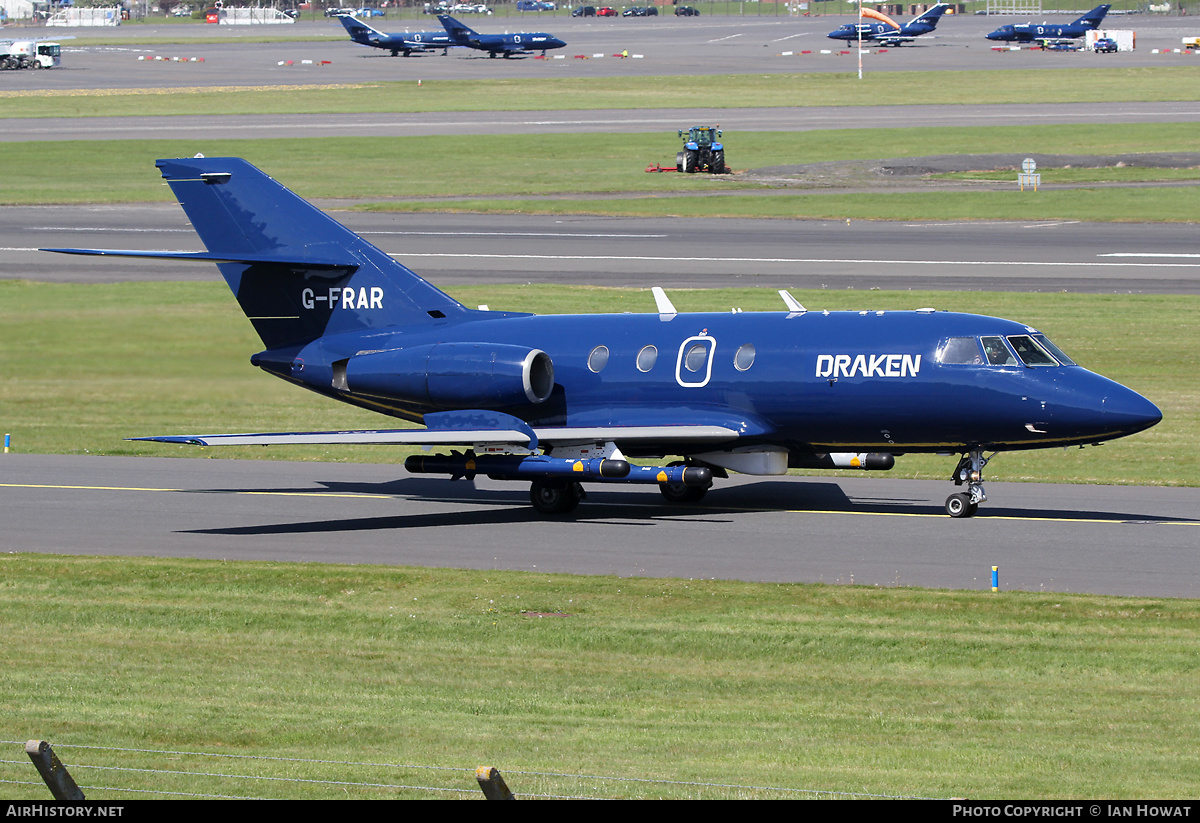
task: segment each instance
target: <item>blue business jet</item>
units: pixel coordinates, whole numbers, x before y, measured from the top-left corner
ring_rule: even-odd
[[[961,455],[951,479],[965,489],[950,495],[944,507],[952,517],[970,517],[985,498],[982,474],[991,452],[1094,444],[1143,431],[1161,421],[1161,411],[1139,394],[1077,365],[1039,331],[1016,321],[932,310],[839,312],[809,311],[784,290],[780,312],[678,313],[661,289],[654,288],[657,311],[641,314],[547,316],[467,308],[240,158],[157,160],[157,165],[208,250],[204,252],[50,249],[62,253],[211,261],[217,265],[265,347],[249,360],[270,374],[334,399],[418,424],[424,428],[150,437],[140,439],[187,444],[402,444],[463,450],[407,458],[408,471],[530,482],[532,506],[545,515],[571,512],[583,497],[582,483],[655,483],[670,502],[696,501],[727,471],[773,476],[795,467],[889,469],[900,453],[927,452]]]
[[[908,23],[897,29],[882,22],[845,24],[827,35],[828,38],[848,41],[858,41],[860,29],[862,41],[876,44],[887,47],[897,46],[911,41],[917,37],[934,31],[941,17],[949,8],[949,4],[939,3]]]
[[[543,32],[504,34],[480,34],[448,15],[439,15],[438,18],[450,36],[453,44],[487,52],[492,59],[499,53],[507,58],[513,54],[525,54],[540,51],[544,54],[546,50],[566,47],[565,41]]]
[[[986,35],[989,40],[1005,42],[1029,42],[1046,40],[1083,38],[1089,30],[1097,29],[1112,6],[1103,3],[1071,23],[1059,25],[1030,23],[1013,25],[1005,25]]]
[[[456,45],[446,31],[391,33],[381,32],[349,15],[338,15],[338,18],[354,42],[365,45],[390,51],[393,58],[402,52],[406,58],[413,52],[424,52],[440,49],[444,50]]]

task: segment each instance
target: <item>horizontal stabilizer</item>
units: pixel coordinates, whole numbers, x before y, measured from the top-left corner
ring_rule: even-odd
[[[59,248],[44,248],[39,251],[69,254],[159,259],[190,260],[216,263],[273,264],[303,269],[318,270],[345,270],[352,273],[361,263],[348,255],[338,259],[323,257],[307,257],[300,254],[266,254],[247,252],[232,254],[220,254],[209,252],[158,251]]]

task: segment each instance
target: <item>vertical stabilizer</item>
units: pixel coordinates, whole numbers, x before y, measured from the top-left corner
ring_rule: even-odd
[[[306,343],[324,335],[397,326],[428,324],[466,318],[468,309],[241,158],[198,158],[160,161],[156,163],[208,251],[207,259],[213,259],[267,348]]]

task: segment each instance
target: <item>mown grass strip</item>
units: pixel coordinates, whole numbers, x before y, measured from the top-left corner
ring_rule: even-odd
[[[70,763],[170,770],[175,774],[74,771],[81,783],[185,792],[293,798],[437,797],[396,784],[475,789],[471,769],[485,763],[500,767],[516,793],[611,797],[789,797],[749,787],[932,797],[1043,798],[1188,796],[1200,779],[1200,731],[1178,720],[1200,712],[1194,683],[1200,651],[1200,611],[1192,600],[618,578],[409,568],[9,554],[0,556],[0,613],[8,640],[0,650],[0,737],[10,741],[48,737]],[[307,760],[222,763],[147,750],[197,751]],[[16,744],[0,766],[0,780],[37,781]],[[3,798],[43,797],[44,788],[0,783]],[[226,780],[186,772],[250,774],[287,781]],[[88,791],[92,800],[128,798],[121,789]],[[70,745],[121,747],[143,751],[99,752]],[[549,773],[608,776],[617,780],[558,777]]]
[[[506,210],[625,210],[631,214],[694,213],[691,208],[759,216],[802,216],[805,208],[828,209],[841,217],[870,216],[854,202],[898,202],[887,191],[849,196],[844,215],[832,207],[800,201],[745,200],[746,205],[712,205],[696,192],[757,192],[768,186],[737,176],[645,174],[648,163],[673,164],[678,141],[673,134],[639,133],[613,140],[611,135],[507,135],[502,140],[468,135],[392,138],[296,138],[253,140],[163,140],[20,142],[3,144],[6,174],[0,177],[0,204],[107,203],[172,200],[152,164],[157,158],[231,155],[245,157],[304,197],[428,203],[427,198],[511,198],[552,195],[564,199],[561,204],[523,206],[519,199],[499,205]],[[730,167],[741,170],[807,163],[879,158],[881,145],[894,157],[979,153],[1122,154],[1194,151],[1194,127],[1190,124],[1105,124],[971,128],[850,129],[815,132],[726,132]],[[1123,194],[1100,197],[1081,192],[1022,198],[1011,192],[975,197],[979,204],[958,217],[1008,216],[1015,209],[1070,212],[1073,219],[1196,219],[1195,197],[1188,188],[1173,192],[1167,188],[1127,203]],[[937,207],[938,192],[921,201],[922,194],[887,208],[890,215],[908,208],[902,219],[944,218],[963,206]],[[625,205],[577,196],[645,194]],[[465,203],[450,208],[496,208],[486,203]],[[857,184],[866,189],[878,184],[865,179]],[[679,201],[654,199],[678,195]]]
[[[1092,68],[955,72],[952,83],[940,72],[874,72],[859,80],[854,73],[814,73],[594,78],[479,79],[367,83],[351,88],[299,85],[287,89],[227,88],[211,91],[198,89],[113,91],[1,92],[5,117],[56,117],[399,112],[569,110],[711,108],[715,101],[746,108],[838,106],[1020,104],[1035,100],[1041,103],[1188,102],[1200,100],[1200,66],[1131,68]]]

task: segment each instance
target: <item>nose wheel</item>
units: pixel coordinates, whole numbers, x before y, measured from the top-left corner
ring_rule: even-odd
[[[962,456],[952,477],[956,486],[967,485],[967,491],[950,495],[945,501],[945,510],[952,518],[969,518],[976,514],[979,504],[987,499],[983,484],[983,470],[990,458],[984,456],[981,450],[975,449]]]

